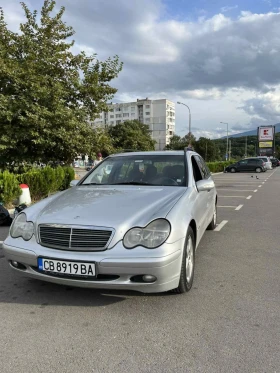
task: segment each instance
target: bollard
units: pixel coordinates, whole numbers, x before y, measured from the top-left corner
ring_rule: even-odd
[[[31,198],[30,191],[28,185],[24,184],[20,184],[20,187],[22,191],[22,193],[19,198],[19,205],[23,204],[30,205],[31,203]]]

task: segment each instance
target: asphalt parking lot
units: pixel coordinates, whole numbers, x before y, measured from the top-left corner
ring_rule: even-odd
[[[196,272],[192,291],[183,295],[167,294],[150,295],[120,291],[99,291],[66,287],[41,282],[24,278],[11,271],[0,250],[0,353],[1,372],[43,372],[47,371],[72,372],[231,372],[274,372],[280,372],[279,342],[280,338],[280,292],[279,269],[280,265],[279,232],[279,198],[280,170],[276,169],[262,174],[220,174],[214,176],[218,192],[218,224],[215,232],[206,232],[196,254]],[[0,240],[5,239],[7,228],[0,228]]]

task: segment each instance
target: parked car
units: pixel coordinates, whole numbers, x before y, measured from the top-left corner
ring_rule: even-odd
[[[266,170],[265,163],[263,160],[256,158],[247,158],[228,166],[225,168],[225,172],[229,172],[233,173],[238,172],[250,172],[254,171],[258,173],[267,171]]]
[[[272,167],[278,167],[279,165],[279,160],[276,158],[270,158],[271,164],[272,162]]]
[[[88,161],[86,164],[86,171],[90,171],[93,165],[93,161],[91,160],[92,161]]]
[[[272,164],[269,157],[265,156],[259,156],[256,158],[262,159],[265,163],[266,168],[267,170],[271,170],[272,168]]]
[[[201,157],[193,151],[159,151],[116,154],[107,158],[80,180],[71,182],[73,187],[43,200],[21,212],[13,222],[10,233],[3,245],[4,253],[12,269],[33,278],[60,284],[83,287],[115,289],[129,289],[144,292],[162,292],[172,290],[180,294],[190,290],[193,282],[196,250],[206,229],[212,230],[216,227],[217,199],[216,189],[209,170]]]

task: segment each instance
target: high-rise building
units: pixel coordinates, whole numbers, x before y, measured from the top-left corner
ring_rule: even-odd
[[[139,120],[141,123],[149,125],[151,131],[151,135],[154,140],[156,140],[156,150],[162,150],[170,143],[170,138],[174,135],[175,129],[175,104],[166,99],[151,100],[147,98],[145,99],[139,99],[135,102],[111,104],[108,104],[109,112],[102,112],[98,118],[93,123],[94,127],[103,127],[114,126],[127,120]]]

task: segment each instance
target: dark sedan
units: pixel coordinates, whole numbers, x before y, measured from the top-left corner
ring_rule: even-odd
[[[272,164],[272,167],[278,167],[279,165],[279,160],[276,158],[271,158],[270,160]]]
[[[266,171],[265,164],[262,159],[254,158],[247,158],[228,166],[225,168],[225,172],[229,172],[233,173],[238,172],[258,172],[256,173],[264,172]]]

